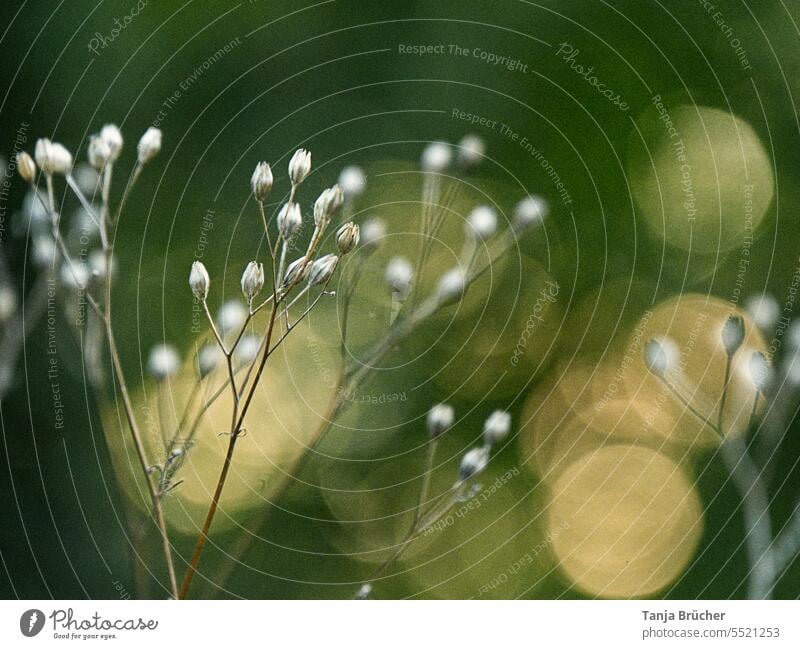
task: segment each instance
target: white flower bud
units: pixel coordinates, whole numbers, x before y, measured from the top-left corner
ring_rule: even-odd
[[[293,155],[289,163],[289,175],[293,185],[299,185],[309,174],[311,167],[311,153],[304,149],[298,149]]]
[[[88,267],[91,273],[92,277],[102,279],[107,276],[108,272],[105,253],[101,250],[95,249],[88,254]],[[112,271],[114,267],[114,262],[112,259]]]
[[[768,330],[774,327],[780,315],[781,308],[776,299],[768,294],[749,297],[744,304],[745,309],[759,328],[763,330]]]
[[[255,261],[252,261],[247,264],[246,268],[241,277],[241,287],[243,294],[248,302],[252,301],[262,289],[264,284],[264,269],[262,264]]]
[[[24,181],[30,183],[34,181],[36,173],[36,164],[27,152],[22,151],[18,153],[16,157],[17,169],[20,176]]]
[[[536,196],[528,196],[520,201],[516,206],[514,210],[514,228],[520,230],[541,225],[549,214],[549,205],[543,198]]]
[[[279,231],[284,240],[289,240],[300,228],[302,224],[302,218],[299,203],[293,202],[291,203],[285,203],[281,208],[277,217],[277,223]]]
[[[385,272],[385,280],[390,291],[398,294],[402,297],[406,296],[410,289],[413,276],[413,269],[410,263],[404,258],[399,256],[391,259],[387,265]]]
[[[489,456],[488,447],[472,448],[463,456],[459,469],[459,480],[463,482],[482,472],[488,464]]]
[[[501,442],[508,436],[511,426],[511,416],[508,412],[500,410],[496,410],[488,417],[484,424],[483,433],[485,443],[491,446],[495,445]]]
[[[71,169],[73,161],[72,156],[64,146],[58,143],[53,143],[48,139],[45,138],[37,140],[35,147],[35,155],[36,163],[45,175],[64,174],[68,173]]]
[[[138,160],[140,164],[145,164],[154,158],[160,152],[162,144],[162,131],[154,127],[149,127],[141,137],[137,145]]]
[[[180,363],[179,357],[175,349],[170,345],[162,344],[158,344],[151,349],[148,360],[147,367],[148,371],[152,377],[159,381],[163,380],[173,375],[178,371]]]
[[[340,186],[337,184],[332,187],[324,190],[317,199],[314,206],[314,218],[315,224],[319,227],[324,227],[342,206],[344,201],[344,194]]]
[[[339,252],[343,255],[347,254],[353,250],[358,245],[360,236],[360,230],[359,226],[352,222],[348,222],[341,226],[336,233],[336,241]]]
[[[485,240],[491,237],[497,231],[497,213],[491,206],[482,205],[474,208],[469,215],[467,220],[466,227],[467,234],[474,237],[479,240]]]
[[[722,342],[728,356],[733,356],[743,342],[745,335],[745,329],[743,319],[735,315],[729,315],[722,328],[721,337]]]
[[[290,264],[287,268],[285,272],[282,285],[284,288],[302,282],[308,274],[311,264],[306,264],[306,257],[301,257]]]
[[[230,300],[222,305],[217,315],[217,320],[219,327],[223,333],[228,333],[234,331],[239,331],[247,318],[248,312],[245,306],[238,300]]]
[[[189,277],[189,284],[193,294],[199,301],[205,301],[208,295],[210,284],[210,278],[206,268],[202,262],[195,260],[192,264]]]
[[[213,372],[218,366],[222,358],[222,353],[218,345],[209,343],[201,347],[198,353],[198,370],[201,378],[204,378]]]
[[[431,142],[423,151],[421,158],[421,167],[423,171],[437,173],[441,173],[448,169],[452,159],[452,150],[450,145],[445,142]]]
[[[116,161],[119,157],[122,151],[123,143],[123,138],[118,126],[111,124],[107,124],[100,130],[100,136],[108,145],[110,152],[109,161],[112,162]]]
[[[645,344],[644,355],[645,364],[650,371],[657,376],[663,376],[666,372],[674,367],[677,361],[679,356],[677,348],[673,342],[669,339],[664,338],[659,340],[655,339],[651,339]]]
[[[771,377],[771,369],[768,361],[762,352],[754,352],[750,359],[748,368],[752,382],[758,392],[763,392],[767,386]]]
[[[360,229],[360,236],[362,248],[370,253],[380,246],[382,240],[386,235],[386,227],[384,221],[378,218],[371,218],[364,222]]]
[[[442,403],[432,406],[428,413],[426,421],[429,434],[433,438],[437,438],[449,429],[453,425],[454,419],[454,410],[452,406]]]
[[[314,261],[308,274],[308,283],[313,286],[323,284],[329,281],[337,266],[339,259],[335,254],[328,254]]]
[[[438,298],[440,304],[446,304],[457,300],[461,298],[466,290],[467,282],[466,272],[458,266],[444,274],[439,281],[438,286]]]
[[[363,194],[366,188],[366,179],[363,171],[359,166],[351,165],[342,169],[339,176],[338,183],[341,187],[347,200],[351,200]]]
[[[87,156],[90,165],[96,170],[101,171],[109,161],[111,156],[111,149],[107,142],[100,136],[91,136],[89,142]]]
[[[256,357],[261,344],[260,338],[254,334],[247,334],[242,337],[237,346],[235,352],[236,361],[241,365],[245,365],[251,363]]]
[[[458,164],[461,169],[465,171],[472,171],[482,162],[485,154],[486,147],[482,138],[474,134],[467,134],[461,140],[458,145]]]
[[[272,188],[273,184],[273,176],[270,165],[266,162],[259,162],[256,166],[251,178],[251,188],[257,201],[264,202]]]

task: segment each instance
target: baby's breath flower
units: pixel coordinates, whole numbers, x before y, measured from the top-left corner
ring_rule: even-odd
[[[251,178],[251,188],[257,201],[264,202],[272,188],[273,184],[273,176],[270,165],[266,162],[259,162],[256,166]]]
[[[768,361],[762,352],[757,351],[753,353],[750,359],[748,367],[751,379],[757,391],[762,392],[764,391],[769,381],[771,373],[771,369]]]
[[[506,438],[510,431],[511,423],[511,416],[508,412],[501,410],[495,410],[487,419],[484,424],[483,433],[485,443],[491,446],[495,445],[501,442]]]
[[[466,227],[467,233],[479,240],[485,240],[491,237],[497,231],[497,213],[492,207],[485,205],[481,205],[474,208],[470,213],[467,220]]]
[[[198,352],[198,369],[200,377],[204,378],[214,371],[219,364],[222,358],[222,353],[218,345],[209,343],[202,346]]]
[[[728,356],[733,356],[741,345],[745,336],[745,331],[743,319],[735,315],[729,315],[724,324],[721,334],[722,342]]]
[[[466,290],[467,283],[467,279],[465,271],[459,267],[452,269],[443,275],[439,281],[437,289],[439,302],[441,304],[447,304],[461,298]]]
[[[386,227],[384,221],[378,218],[371,218],[364,222],[361,227],[360,231],[362,248],[368,252],[371,252],[377,248],[386,234]]]
[[[107,124],[100,130],[100,136],[107,144],[110,150],[109,161],[112,162],[116,161],[120,156],[123,146],[123,137],[118,127],[113,124]]]
[[[516,206],[514,210],[514,228],[520,230],[541,225],[547,217],[549,213],[549,207],[547,203],[543,198],[536,196],[528,196],[520,201]]]
[[[403,257],[398,256],[392,258],[387,265],[385,272],[385,280],[390,291],[398,294],[403,297],[408,294],[413,276],[413,269],[408,260]]]
[[[308,274],[308,283],[313,286],[324,284],[329,281],[335,270],[340,258],[333,254],[328,254],[314,261]]]
[[[289,163],[289,174],[291,181],[295,186],[301,184],[308,175],[311,168],[311,153],[304,149],[298,149],[293,155]]]
[[[244,323],[248,313],[246,307],[238,300],[229,300],[222,305],[217,315],[217,320],[219,327],[223,333],[228,333],[234,331],[238,331]]]
[[[52,142],[46,138],[37,140],[35,147],[35,155],[36,163],[45,175],[64,174],[68,173],[71,169],[73,161],[72,156],[68,150],[61,144]]]
[[[284,204],[279,211],[277,218],[277,223],[279,231],[283,239],[288,241],[299,229],[302,224],[302,217],[299,203],[293,202]]]
[[[482,472],[488,464],[489,454],[488,447],[472,448],[463,456],[459,469],[459,479],[463,482]]]
[[[348,222],[340,227],[336,233],[336,241],[339,252],[343,255],[348,254],[359,244],[360,230],[359,226],[352,222]]]
[[[339,176],[338,183],[341,187],[347,200],[351,200],[363,194],[366,188],[366,179],[363,171],[359,166],[352,165],[343,168]]]
[[[201,301],[205,301],[208,295],[210,284],[210,278],[207,269],[201,261],[194,261],[191,267],[189,279],[189,285],[195,297]]]
[[[24,181],[30,183],[34,181],[36,173],[36,164],[27,152],[21,151],[16,156],[17,169],[20,176]]]
[[[150,375],[158,381],[163,380],[175,374],[179,368],[180,360],[177,352],[171,345],[163,344],[158,344],[150,350],[147,367]]]
[[[342,206],[344,201],[344,194],[340,186],[337,184],[332,187],[324,190],[317,199],[314,206],[314,216],[315,224],[319,227],[324,227]]]
[[[282,286],[285,288],[303,281],[308,274],[310,268],[310,264],[306,264],[306,257],[301,257],[290,264],[287,268],[284,275]]]
[[[91,136],[89,142],[87,155],[90,165],[98,171],[102,170],[111,158],[111,149],[106,140],[99,136]]]
[[[454,419],[454,410],[452,406],[442,403],[432,407],[429,411],[426,420],[428,431],[432,438],[437,438],[449,429],[453,425]]]
[[[243,294],[248,302],[252,301],[262,289],[265,281],[263,264],[254,261],[250,261],[247,265],[241,277],[241,287]]]
[[[140,164],[145,164],[154,158],[160,152],[162,144],[162,133],[160,129],[153,127],[149,127],[141,137],[137,145],[138,160]]]
[[[452,151],[451,147],[448,143],[439,141],[428,144],[423,151],[421,158],[421,166],[423,171],[435,173],[443,173],[449,166],[452,159]]]
[[[482,138],[474,134],[467,134],[461,140],[458,145],[458,164],[461,169],[465,171],[471,171],[481,164],[484,157],[486,147]]]

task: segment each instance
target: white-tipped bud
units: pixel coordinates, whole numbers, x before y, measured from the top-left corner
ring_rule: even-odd
[[[362,247],[366,252],[371,252],[378,248],[386,234],[386,227],[384,221],[378,218],[371,218],[364,222],[360,229],[360,235]]]
[[[244,324],[248,314],[247,308],[238,300],[231,300],[224,303],[217,314],[217,320],[220,330],[224,333],[228,333],[234,331],[238,332]]]
[[[145,164],[157,156],[161,149],[162,145],[162,131],[154,127],[149,127],[141,137],[137,145],[137,150],[138,160],[140,164]]]
[[[113,124],[107,124],[100,130],[100,136],[108,145],[110,152],[109,161],[112,162],[116,161],[119,157],[122,151],[123,145],[123,138],[119,128]]]
[[[466,224],[466,231],[468,235],[480,240],[485,240],[493,236],[497,229],[497,213],[491,206],[482,205],[474,208],[469,215]]]
[[[733,356],[743,342],[745,335],[745,329],[743,319],[735,315],[729,315],[722,328],[721,337],[722,342],[728,356]]]
[[[237,346],[235,352],[235,356],[236,360],[239,365],[245,365],[251,363],[256,357],[261,346],[261,342],[258,336],[254,334],[247,334],[242,337]]]
[[[308,175],[311,168],[311,153],[304,149],[298,149],[293,155],[289,163],[288,169],[291,182],[295,185],[300,185]]]
[[[501,442],[508,436],[511,426],[511,414],[502,410],[495,410],[487,419],[484,424],[483,432],[484,442],[490,446],[493,446]]]
[[[210,284],[210,278],[207,270],[203,263],[195,260],[192,264],[189,277],[189,284],[193,294],[198,300],[205,301],[208,295]]]
[[[284,204],[279,211],[277,218],[277,223],[280,234],[283,239],[289,241],[300,228],[302,224],[302,217],[299,203],[293,202]]]
[[[333,254],[328,254],[314,261],[308,274],[308,283],[313,286],[327,283],[333,274],[338,264],[339,257]]]
[[[171,345],[163,344],[158,344],[151,349],[148,359],[147,368],[150,375],[158,381],[163,380],[175,374],[179,370],[180,360],[177,352]]]
[[[256,166],[251,178],[251,188],[257,201],[264,202],[271,190],[273,185],[273,174],[270,165],[266,162],[259,162]]]
[[[219,365],[223,355],[218,345],[210,343],[202,346],[198,352],[197,360],[198,362],[198,371],[201,378],[204,378],[213,372]]]
[[[461,169],[465,171],[472,171],[482,162],[485,154],[486,147],[483,139],[475,134],[467,134],[461,140],[458,145],[458,164]]]
[[[428,431],[432,438],[437,438],[449,429],[453,425],[454,419],[454,411],[453,407],[447,404],[441,403],[432,407],[427,414],[426,422]]]
[[[745,309],[759,328],[763,330],[768,330],[774,327],[780,315],[781,309],[780,305],[774,297],[768,294],[749,297],[744,304]]]
[[[366,188],[366,178],[362,169],[354,165],[350,165],[342,169],[339,176],[338,183],[341,187],[344,193],[346,199],[351,200],[363,194]]]
[[[340,186],[337,184],[332,187],[324,190],[317,199],[314,206],[314,218],[315,224],[319,227],[324,227],[342,206],[344,202],[344,194]]]
[[[514,219],[513,223],[516,230],[523,230],[530,227],[539,227],[549,215],[549,205],[543,198],[536,196],[528,196],[520,201],[516,206],[514,210]]]
[[[651,339],[645,344],[644,355],[645,364],[652,373],[658,376],[662,376],[675,365],[678,355],[677,349],[674,343],[668,339]]]
[[[341,226],[336,233],[336,241],[339,252],[343,255],[347,254],[353,250],[358,245],[360,236],[360,229],[358,225],[352,222],[348,222]]]
[[[73,161],[72,156],[68,150],[62,145],[58,143],[53,143],[48,139],[45,138],[37,140],[35,147],[35,155],[36,163],[45,175],[62,174],[66,174],[71,170]]]
[[[93,168],[100,171],[104,168],[111,158],[111,150],[107,142],[101,136],[91,136],[89,142],[87,154],[88,161]]]
[[[282,286],[285,288],[302,282],[308,274],[311,264],[308,264],[305,257],[301,257],[290,264],[287,268],[284,275]]]
[[[385,274],[385,281],[390,292],[397,293],[400,297],[405,297],[408,293],[410,289],[413,276],[413,269],[408,260],[403,257],[398,256],[391,259],[386,267]]]
[[[459,480],[463,482],[479,474],[484,470],[488,463],[489,455],[488,447],[472,448],[463,456],[459,469]]]
[[[263,264],[255,261],[250,261],[247,265],[241,277],[241,287],[243,294],[249,303],[259,294],[263,287],[265,281]]]
[[[34,181],[36,173],[36,165],[33,159],[27,152],[21,151],[16,156],[17,169],[20,176],[25,182],[30,183]]]
[[[465,271],[458,266],[444,274],[440,279],[437,288],[439,304],[447,304],[455,301],[461,298],[466,291],[467,283],[467,277]]]
[[[435,173],[441,173],[447,170],[451,163],[452,159],[452,148],[447,142],[432,142],[424,148],[421,158],[421,167],[423,171]]]
[[[748,367],[751,379],[757,391],[764,392],[769,382],[771,375],[771,368],[767,359],[763,353],[758,351],[753,353],[750,359]]]

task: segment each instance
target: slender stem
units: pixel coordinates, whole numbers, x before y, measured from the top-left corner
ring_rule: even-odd
[[[722,431],[723,425],[723,416],[730,380],[730,375],[732,359],[732,354],[726,354],[726,362],[722,393],[720,403],[718,417],[718,429]]]

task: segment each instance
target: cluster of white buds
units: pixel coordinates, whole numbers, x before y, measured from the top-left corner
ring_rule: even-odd
[[[425,147],[422,154],[420,163],[423,171],[433,173],[442,173],[448,169],[452,161],[452,147],[446,142],[437,141],[431,143]]]
[[[480,165],[485,155],[486,147],[483,139],[474,134],[467,134],[461,140],[458,145],[458,165],[463,171],[468,172],[472,171]]]
[[[513,224],[515,229],[519,231],[532,227],[537,227],[543,224],[549,213],[549,205],[543,198],[536,196],[528,196],[520,201],[516,206],[514,210],[514,219]]]
[[[447,404],[441,403],[432,407],[427,414],[426,422],[428,431],[431,437],[435,439],[439,437],[449,429],[451,428],[454,422],[454,411],[453,407]]]
[[[263,203],[266,199],[272,188],[273,184],[273,175],[270,165],[266,162],[261,161],[257,164],[251,178],[251,188],[257,201]]]
[[[722,328],[721,337],[727,356],[732,357],[742,344],[745,336],[745,329],[743,320],[740,316],[730,315],[726,320]]]
[[[210,284],[210,279],[208,271],[202,262],[198,261],[193,261],[189,277],[189,284],[193,294],[201,302],[206,300],[209,292]]]
[[[149,127],[141,137],[137,145],[137,154],[139,163],[143,165],[147,163],[155,157],[160,152],[162,145],[162,133],[160,129],[153,127]]]
[[[413,276],[413,269],[408,260],[403,257],[398,256],[392,258],[386,266],[385,275],[385,280],[390,292],[394,293],[401,297],[407,296],[410,290]]]
[[[244,296],[248,303],[252,303],[253,299],[261,292],[265,280],[263,264],[255,261],[250,261],[247,265],[241,277],[241,288]]]
[[[311,286],[315,286],[322,285],[328,282],[332,276],[338,264],[339,258],[333,254],[326,254],[313,262],[308,273],[308,281]]]
[[[288,169],[291,181],[294,186],[298,186],[303,182],[310,172],[311,168],[311,153],[304,149],[298,149],[293,155],[290,160]]]
[[[73,164],[73,159],[71,154],[62,144],[51,142],[48,138],[43,138],[36,141],[34,152],[36,163],[43,173],[49,176],[57,174],[66,174],[70,172]]]
[[[147,365],[148,371],[152,377],[158,381],[161,381],[173,375],[179,370],[180,360],[178,353],[172,346],[165,344],[158,344],[151,349],[149,356]]]
[[[366,178],[363,169],[355,165],[351,165],[343,168],[339,175],[338,184],[342,189],[347,200],[352,200],[363,194],[366,188]]]
[[[485,205],[481,205],[474,208],[470,213],[467,220],[466,227],[467,234],[480,241],[484,241],[492,237],[495,233],[497,229],[497,212],[492,207]]]
[[[348,222],[341,226],[336,233],[336,241],[337,247],[341,255],[345,255],[352,251],[359,243],[360,233],[360,229],[358,225],[352,222]]]
[[[331,219],[341,208],[344,202],[344,192],[340,186],[337,184],[332,187],[325,189],[316,200],[314,207],[314,217],[315,225],[320,228],[324,228]]]
[[[281,236],[284,240],[288,241],[295,235],[302,225],[302,219],[301,210],[299,204],[295,202],[287,202],[281,208],[278,214],[277,219],[278,228]]]
[[[494,446],[501,442],[508,436],[511,426],[511,414],[502,410],[495,410],[487,419],[484,424],[483,435],[485,443],[489,446]]]
[[[360,230],[362,249],[367,252],[371,252],[378,248],[386,234],[386,227],[384,222],[378,218],[372,218],[365,221],[361,226]]]

